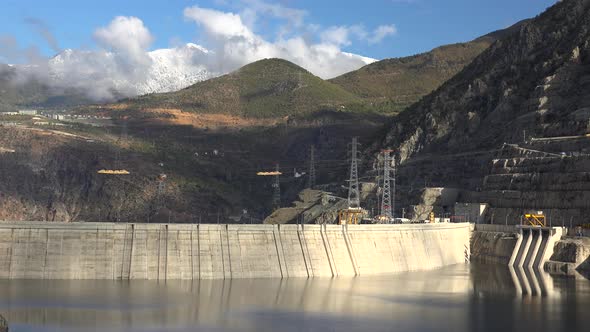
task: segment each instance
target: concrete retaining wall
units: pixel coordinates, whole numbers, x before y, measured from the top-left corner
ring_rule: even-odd
[[[510,233],[490,231],[481,231],[477,230],[472,233],[471,244],[471,259],[475,261],[487,263],[508,264],[517,242],[517,233]]]
[[[471,239],[471,259],[480,262],[489,263],[508,264],[517,242],[517,235],[520,231],[516,226],[512,225],[475,224]]]
[[[65,223],[20,222],[16,223],[0,223],[0,279],[141,279],[174,280],[285,277],[325,277],[384,274],[404,271],[430,269],[464,262],[470,251],[469,244],[470,230],[468,224],[405,225],[304,225],[220,225]]]

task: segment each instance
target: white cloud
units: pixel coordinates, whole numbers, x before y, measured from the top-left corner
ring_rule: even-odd
[[[139,63],[149,61],[146,53],[154,39],[149,31],[138,17],[130,17],[118,16],[113,19],[108,26],[97,29],[94,34],[94,37],[100,45],[117,53],[129,57],[132,62]]]
[[[374,32],[372,36],[367,40],[371,44],[376,44],[382,42],[383,39],[389,36],[394,35],[397,33],[397,29],[396,29],[395,25],[382,25],[378,27],[377,27]]]
[[[397,31],[394,25],[384,25],[380,26],[371,34],[369,34],[363,25],[357,24],[359,25],[345,26],[333,26],[324,30],[320,35],[322,41],[343,46],[348,46],[352,44],[352,37],[360,41],[365,41],[371,44],[376,44],[381,42],[385,38],[396,33]]]
[[[186,8],[184,11],[184,16],[192,20],[203,27],[210,36],[214,36],[222,38],[231,38],[235,37],[253,39],[254,36],[250,29],[244,25],[239,15],[231,13],[226,13],[215,10],[202,8],[196,6],[194,7]]]
[[[131,96],[153,92],[161,92],[181,89],[204,79],[210,78],[211,74],[204,65],[208,57],[208,50],[194,44],[180,45],[174,48],[148,51],[153,39],[152,35],[140,19],[133,17],[116,17],[107,26],[96,29],[94,37],[102,49],[94,50],[77,50],[67,49],[51,59],[38,58],[33,61],[28,61],[29,65],[18,67],[18,83],[25,83],[31,78],[46,83],[57,93],[72,89],[82,92],[88,97],[97,101],[109,101],[121,96]],[[12,38],[0,38],[0,56],[4,54],[16,59],[28,57],[29,50],[21,50]]]
[[[343,26],[334,26],[329,28],[322,32],[320,37],[323,42],[327,43],[341,46],[342,45],[347,46],[351,44],[351,40],[350,42],[349,37],[350,28]]]
[[[274,17],[283,19],[288,21],[294,25],[294,26],[299,27],[303,25],[305,17],[309,14],[304,10],[287,7],[277,3],[268,3],[264,1],[260,0],[241,0],[247,7],[249,9],[254,12],[259,13],[266,15],[270,15]]]
[[[200,31],[204,48],[198,45],[175,42],[176,47],[153,51],[149,50],[155,38],[139,18],[118,16],[106,25],[95,30],[93,36],[100,48],[96,50],[66,50],[53,59],[40,59],[35,49],[21,49],[13,38],[0,36],[0,59],[28,59],[29,66],[23,72],[27,75],[46,82],[56,89],[78,88],[96,100],[108,100],[120,95],[131,96],[148,92],[158,92],[181,88],[207,78],[227,73],[247,64],[265,58],[282,58],[295,63],[323,78],[331,78],[358,68],[377,60],[343,51],[343,47],[350,46],[355,40],[372,44],[381,42],[385,38],[396,33],[394,25],[382,25],[370,33],[362,24],[325,27],[305,21],[306,11],[269,3],[262,0],[239,0],[238,12],[228,12],[195,6],[185,8],[183,13],[185,18],[195,23]],[[256,32],[262,18],[273,19],[275,30],[264,30],[264,36]],[[220,4],[229,5],[229,0],[217,0]]]
[[[214,51],[212,62],[217,64],[214,68],[221,72],[228,72],[259,59],[278,57],[291,61],[303,67],[322,78],[331,78],[349,71],[354,70],[375,60],[345,53],[341,50],[341,46],[351,45],[350,35],[362,35],[362,30],[360,26],[346,27],[331,27],[324,31],[319,31],[320,42],[316,42],[302,36],[295,36],[288,38],[279,38],[274,41],[265,40],[262,36],[256,34],[245,25],[239,14],[195,7],[186,8],[184,12],[186,18],[193,21],[205,31],[208,43],[207,47]]]

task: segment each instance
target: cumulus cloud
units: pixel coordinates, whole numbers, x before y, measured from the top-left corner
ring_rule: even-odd
[[[154,39],[150,32],[139,18],[133,17],[117,16],[106,26],[97,28],[93,35],[101,49],[92,51],[74,50],[66,50],[48,61],[48,75],[51,79],[50,85],[65,89],[74,88],[81,90],[94,100],[110,100],[118,96],[129,96],[139,93],[138,84],[145,81],[152,65],[152,59],[149,54],[148,50]]]
[[[219,38],[246,38],[251,40],[255,37],[248,27],[244,25],[240,16],[236,14],[223,12],[215,10],[202,8],[196,6],[184,9],[184,16],[194,21],[198,24],[202,26],[205,31],[212,37]]]
[[[321,33],[321,40],[326,43],[337,45],[343,45],[347,46],[351,44],[349,37],[350,29],[344,26],[334,26],[327,29]]]
[[[193,44],[182,45],[169,49],[149,51],[150,46],[154,39],[141,20],[135,17],[116,17],[108,25],[96,29],[93,36],[100,48],[95,50],[66,49],[52,58],[41,58],[35,48],[21,49],[13,37],[7,36],[0,37],[0,58],[4,58],[7,62],[28,63],[18,67],[17,83],[22,84],[33,80],[45,83],[57,94],[67,91],[77,91],[96,101],[110,101],[118,97],[131,96],[153,92],[161,92],[177,90],[199,81],[211,77],[203,65],[207,50]]]
[[[129,58],[132,63],[141,63],[150,62],[146,52],[154,39],[149,31],[138,17],[130,17],[118,16],[113,19],[108,26],[97,29],[94,34],[94,37],[100,45],[116,53]]]
[[[194,6],[185,9],[184,14],[186,18],[196,23],[205,32],[208,45],[215,53],[215,59],[221,72],[227,72],[249,63],[260,59],[277,57],[291,61],[303,67],[322,78],[331,78],[349,71],[354,70],[375,60],[343,52],[340,47],[352,44],[349,37],[353,34],[359,36],[363,35],[364,30],[358,26],[348,27],[344,26],[328,28],[320,32],[319,41],[315,42],[300,35],[287,38],[280,37],[273,41],[269,41],[253,32],[243,21],[239,15],[231,12],[226,12]],[[315,31],[320,28],[315,26]]]
[[[396,33],[395,25],[383,25],[370,32],[361,24],[324,27],[306,21],[307,12],[262,0],[217,0],[220,5],[233,6],[237,11],[224,11],[196,6],[184,8],[183,14],[186,19],[195,23],[200,34],[202,45],[176,43],[177,47],[150,51],[154,38],[150,31],[138,17],[118,16],[104,26],[96,29],[93,36],[99,48],[90,50],[66,50],[51,59],[41,59],[36,48],[20,48],[15,39],[8,36],[0,36],[0,60],[11,61],[15,59],[34,65],[25,67],[22,72],[31,77],[46,82],[54,88],[64,90],[75,89],[98,101],[111,100],[116,97],[176,90],[205,79],[227,73],[254,61],[266,58],[282,58],[293,62],[323,78],[331,78],[359,68],[376,60],[346,52],[342,49],[358,41],[370,44],[375,44]],[[27,23],[36,29],[57,50],[59,45],[44,22],[29,18]],[[272,21],[275,29],[269,30],[259,29],[262,19]],[[275,32],[274,36],[269,35],[269,31]]]

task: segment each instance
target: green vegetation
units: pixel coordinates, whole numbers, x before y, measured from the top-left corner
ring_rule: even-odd
[[[199,83],[176,92],[161,94],[153,94],[133,99],[123,100],[133,108],[178,108],[184,111],[203,113],[225,114],[255,118],[272,118],[298,114],[310,113],[322,109],[336,109],[348,104],[362,103],[361,99],[349,92],[336,85],[323,80],[300,67],[288,61],[279,59],[268,59],[252,63],[230,74]]]
[[[369,104],[370,108],[385,113],[397,113],[439,87],[445,82],[459,72],[477,56],[491,45],[496,39],[499,32],[482,37],[470,42],[443,46],[436,48],[429,52],[408,57],[388,59],[376,62],[357,70],[332,79],[331,82],[360,97]]]

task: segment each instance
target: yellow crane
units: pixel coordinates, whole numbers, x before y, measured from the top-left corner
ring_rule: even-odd
[[[280,175],[284,174],[280,171],[280,169],[279,164],[276,164],[276,168],[275,171],[260,171],[256,173],[259,176],[272,176],[274,177],[274,181],[272,185],[273,189],[273,193],[272,202],[273,210],[275,210],[281,207],[281,203],[280,180]]]
[[[532,226],[536,226],[545,227],[546,223],[545,216],[542,211],[536,211],[536,213],[526,213],[524,216],[525,221],[526,221]]]
[[[124,169],[120,170],[110,170],[102,169],[96,172],[99,174],[112,175],[129,175],[130,173],[129,171]]]
[[[350,209],[346,209],[340,210],[338,212],[338,216],[339,224],[343,225],[346,224],[359,224],[364,212],[361,208],[348,208]]]

